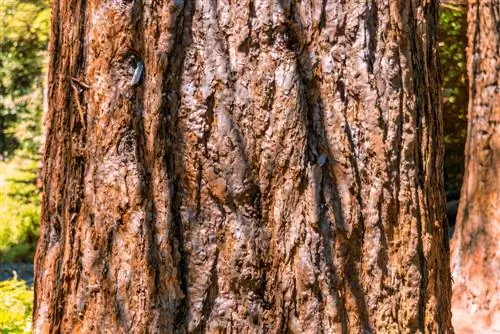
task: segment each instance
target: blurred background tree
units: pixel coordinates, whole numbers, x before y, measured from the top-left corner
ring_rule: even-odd
[[[31,262],[37,235],[39,210],[38,191],[36,187],[38,151],[41,137],[41,118],[43,106],[43,84],[44,62],[46,55],[50,17],[49,1],[44,0],[1,0],[0,5],[0,169],[0,262],[21,261]]]
[[[1,0],[0,5],[0,333],[31,333],[31,319],[33,291],[23,280],[31,282],[29,265],[14,265],[7,262],[32,262],[38,231],[39,209],[39,191],[36,186],[38,170],[38,153],[41,135],[41,119],[43,107],[43,77],[50,20],[50,5],[48,0]],[[13,273],[13,269],[18,271],[20,277]]]
[[[452,301],[454,318],[453,322],[457,333],[500,333],[500,236],[500,78],[500,2],[496,0],[469,0],[467,20],[467,69],[469,84],[468,130],[465,151],[465,169],[455,230],[450,244],[451,254],[450,263],[454,280]]]
[[[2,0],[0,4],[0,19],[1,23],[0,36],[0,159],[5,159],[12,155],[16,149],[24,149],[24,153],[29,154],[35,158],[39,144],[40,136],[40,122],[42,110],[43,90],[43,65],[46,54],[50,17],[49,1],[44,0]]]

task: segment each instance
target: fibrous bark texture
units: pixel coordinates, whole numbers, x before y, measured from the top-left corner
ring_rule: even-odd
[[[442,176],[443,151],[436,54],[437,5],[435,1],[281,0],[174,0],[55,0],[53,10],[44,171],[44,194],[41,235],[36,258],[35,332],[223,333],[441,333],[451,331],[449,270]]]
[[[454,322],[459,333],[479,333],[482,329],[489,333],[494,330],[500,331],[500,167],[500,2],[495,0],[475,0],[468,3],[468,47],[467,51],[468,63],[469,87],[468,135],[465,152],[466,164],[464,182],[462,188],[457,223],[452,241],[452,273],[454,282],[453,295]]]

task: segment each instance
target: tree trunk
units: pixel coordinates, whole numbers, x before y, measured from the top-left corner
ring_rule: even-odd
[[[44,196],[41,234],[36,259],[34,332],[201,333],[278,333],[451,332],[449,266],[442,174],[443,149],[436,51],[437,2],[433,1],[286,1],[211,1],[72,0],[54,1],[44,164]]]
[[[469,83],[468,136],[465,150],[466,166],[456,227],[452,241],[452,270],[454,282],[453,295],[454,323],[460,331],[478,333],[480,326],[494,328],[500,331],[500,255],[499,251],[500,233],[500,60],[500,3],[496,0],[470,0],[468,10],[468,46],[467,50]],[[466,319],[471,319],[468,325]]]

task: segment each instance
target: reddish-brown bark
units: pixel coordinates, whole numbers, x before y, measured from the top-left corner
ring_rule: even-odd
[[[74,0],[54,2],[52,29],[44,174],[44,195],[41,235],[36,258],[35,332],[213,333],[218,332],[255,333],[278,332],[310,333],[415,332],[438,333],[451,332],[449,268],[442,177],[443,152],[436,55],[437,1],[357,1],[131,1]],[[130,85],[138,61],[144,61],[145,71],[139,84]]]
[[[500,2],[493,0],[471,1],[468,8],[468,64],[469,86],[468,137],[465,151],[466,166],[456,227],[452,241],[453,304],[454,322],[458,333],[474,333],[500,331],[500,161],[500,30]]]

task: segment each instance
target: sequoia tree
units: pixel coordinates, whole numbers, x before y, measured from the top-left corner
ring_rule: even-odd
[[[436,45],[437,1],[349,0],[307,1],[265,0],[224,1],[70,0],[53,2],[43,176],[44,187],[41,234],[36,255],[34,332],[196,333],[215,332],[254,333],[279,332],[307,333],[422,332],[431,333],[451,332],[449,264],[442,175],[443,150]]]
[[[460,332],[479,333],[481,326],[485,329],[493,326],[500,331],[500,255],[499,251],[500,235],[500,52],[500,3],[496,0],[469,0],[468,5],[468,46],[467,50],[469,85],[468,133],[465,151],[465,172],[456,226],[452,242],[452,270],[454,282],[453,291],[454,322]]]

